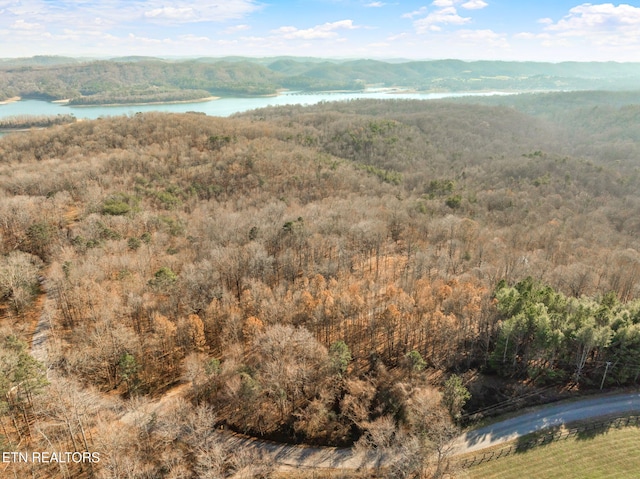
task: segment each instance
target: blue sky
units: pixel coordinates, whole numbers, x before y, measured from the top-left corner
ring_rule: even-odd
[[[107,56],[139,55],[172,56],[224,56],[228,55],[265,56],[285,55],[348,58],[394,58],[427,59],[456,58],[468,60],[607,61],[640,61],[640,2],[614,3],[582,3],[578,1],[455,0],[407,1],[379,0],[159,0],[0,0],[0,58],[39,55]]]

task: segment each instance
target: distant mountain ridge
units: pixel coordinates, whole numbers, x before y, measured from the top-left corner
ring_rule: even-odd
[[[81,59],[71,57],[40,55],[39,56],[20,58],[16,58],[0,59],[0,68],[11,67],[34,66],[46,66],[70,64],[77,64],[86,61]]]
[[[48,99],[52,100],[71,99],[75,104],[108,102],[117,97],[121,102],[130,97],[143,102],[158,101],[159,91],[164,99],[174,96],[179,99],[210,95],[271,95],[282,89],[309,91],[338,90],[361,90],[371,85],[429,91],[485,91],[492,90],[515,91],[556,90],[635,90],[640,81],[640,63],[592,62],[567,62],[559,63],[443,60],[392,62],[367,59],[352,60],[299,57],[275,57],[259,58],[237,57],[182,59],[130,56],[104,60],[91,60],[52,56],[0,60],[0,100],[15,97]]]

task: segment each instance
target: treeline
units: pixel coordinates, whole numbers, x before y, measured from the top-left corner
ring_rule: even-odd
[[[75,64],[83,61],[77,58],[52,55],[38,55],[31,57],[7,58],[0,59],[0,67],[5,68],[47,66],[56,65]]]
[[[211,97],[211,93],[205,90],[184,90],[149,87],[149,88],[126,90],[109,91],[104,93],[98,93],[86,96],[75,97],[69,100],[68,104],[74,106],[102,105],[119,104],[154,103],[184,102],[205,99]]]
[[[637,383],[640,373],[640,300],[622,304],[613,292],[596,299],[585,297],[569,297],[535,281],[530,277],[510,287],[502,281],[495,292],[496,307],[503,318],[496,344],[490,362],[501,374],[509,376],[526,376],[541,383],[563,383],[570,381],[597,386]]]
[[[24,115],[0,118],[0,129],[20,129],[36,127],[48,127],[52,126],[72,123],[76,121],[75,115],[70,114],[60,114],[56,115]]]

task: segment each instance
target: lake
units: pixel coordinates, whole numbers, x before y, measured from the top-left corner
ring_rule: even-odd
[[[140,105],[101,106],[73,107],[45,101],[33,100],[26,100],[0,105],[0,118],[27,115],[44,115],[71,114],[80,119],[95,119],[101,117],[125,115],[130,115],[140,112],[159,111],[181,113],[192,111],[202,112],[208,115],[225,117],[233,114],[263,107],[294,104],[311,105],[325,101],[342,101],[358,99],[414,99],[427,100],[466,96],[482,96],[508,94],[503,92],[445,93],[420,93],[398,92],[390,93],[385,90],[374,90],[359,92],[320,92],[316,93],[284,92],[277,96],[240,98],[221,98],[217,100],[204,102],[165,104]]]

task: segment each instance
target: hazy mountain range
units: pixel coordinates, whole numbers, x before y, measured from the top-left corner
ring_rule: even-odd
[[[369,86],[411,89],[421,91],[479,91],[488,90],[517,91],[559,90],[634,90],[640,79],[640,63],[592,62],[587,63],[573,62],[553,63],[486,61],[467,62],[458,60],[410,61],[349,60],[296,57],[278,57],[258,58],[236,57],[184,59],[166,59],[136,56],[98,60],[51,56],[0,60],[0,100],[15,97],[57,100],[68,99],[77,104],[124,103],[132,101],[187,100],[209,95],[275,95],[279,89],[310,91],[335,90],[361,90]]]

